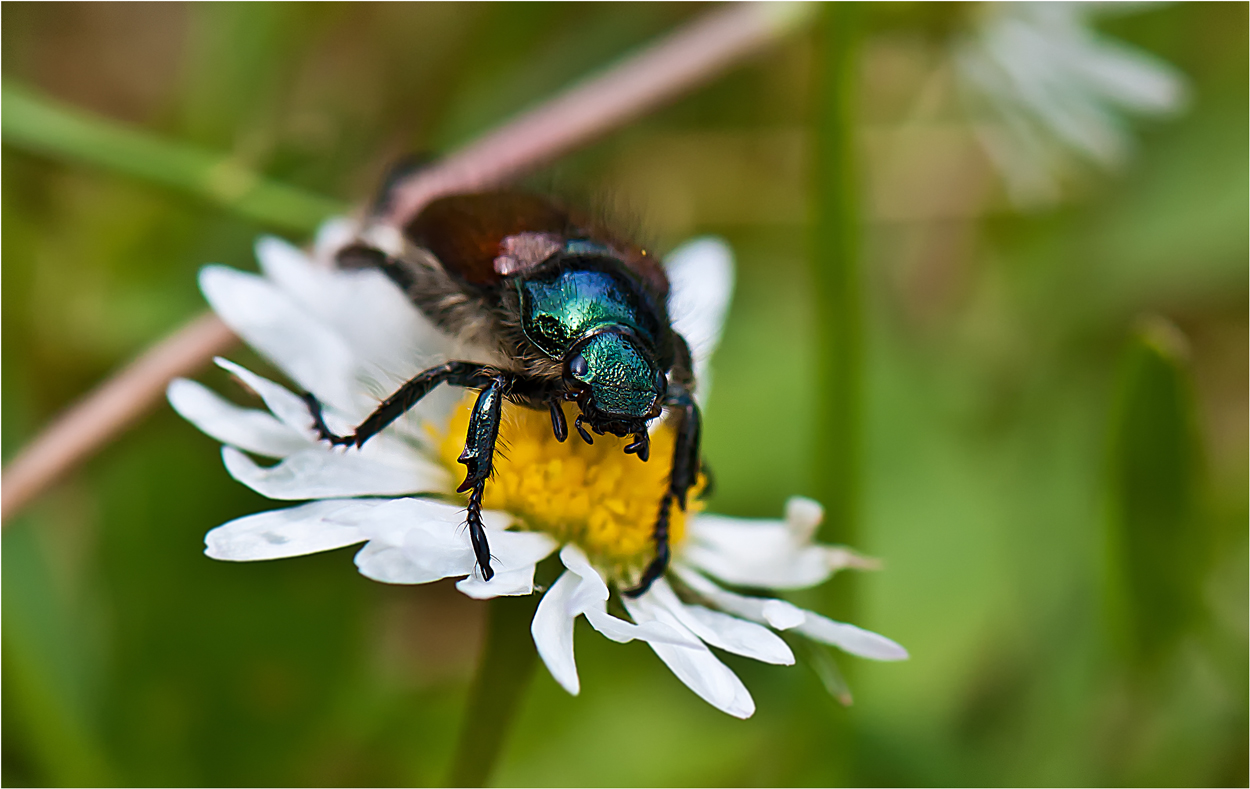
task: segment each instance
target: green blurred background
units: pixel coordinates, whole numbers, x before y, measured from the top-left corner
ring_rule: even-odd
[[[855,547],[883,559],[885,569],[793,598],[832,611],[854,599],[854,621],[907,645],[913,658],[899,665],[842,659],[856,703],[839,707],[813,671],[728,658],[757,698],[758,713],[745,723],[721,714],[687,691],[643,644],[616,645],[578,628],[582,696],[570,697],[541,669],[526,696],[495,781],[514,785],[1086,785],[1247,785],[1247,770],[1247,90],[1247,5],[1194,3],[1140,7],[1096,21],[1100,30],[1171,63],[1190,81],[1188,106],[1173,118],[1135,123],[1136,152],[1115,173],[1083,167],[1054,200],[1024,209],[1010,202],[952,87],[949,46],[976,23],[977,7],[903,4],[860,7],[853,110],[863,325]],[[194,274],[207,261],[254,269],[250,245],[264,231],[304,242],[320,210],[366,201],[390,164],[409,151],[445,151],[709,7],[660,4],[4,4],[3,453],[6,463],[48,420],[128,359],[203,308]],[[259,565],[215,563],[202,556],[202,534],[228,518],[274,506],[227,478],[215,443],[163,407],[8,524],[3,539],[3,782],[7,785],[433,785],[444,780],[481,634],[482,607],[445,584],[411,588],[374,584],[353,571],[351,550]],[[723,234],[738,252],[739,280],[706,413],[706,452],[719,480],[714,511],[775,518],[789,494],[824,492],[819,349],[829,307],[813,297],[813,248],[823,245],[812,160],[826,130],[814,94],[823,57],[809,30],[536,175],[531,183],[623,204],[659,250],[697,233]],[[45,151],[36,111],[45,101],[68,105],[226,162],[200,181],[129,148]],[[249,168],[287,186],[263,210],[234,201],[225,174]],[[206,371],[200,378],[228,392],[225,375]]]

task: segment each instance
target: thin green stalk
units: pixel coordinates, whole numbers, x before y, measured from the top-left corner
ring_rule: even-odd
[[[822,537],[830,542],[857,545],[861,489],[861,428],[863,412],[863,316],[860,259],[859,183],[854,140],[860,9],[858,3],[826,3],[818,24],[813,126],[815,162],[814,213],[811,265],[816,323],[817,380],[815,492],[827,509]],[[853,599],[848,577],[835,582],[835,615],[851,618]]]
[[[342,203],[264,178],[231,158],[188,145],[167,141],[130,127],[51,100],[29,89],[7,82],[2,87],[2,135],[4,144],[59,160],[98,167],[149,183],[156,184],[220,205],[236,214],[271,226],[301,232],[312,231],[325,217],[347,210]]]
[[[489,603],[487,630],[481,657],[471,689],[447,784],[456,787],[485,786],[497,762],[502,746],[537,662],[537,654],[530,634],[530,625],[539,600],[539,594],[517,597],[499,597]]]

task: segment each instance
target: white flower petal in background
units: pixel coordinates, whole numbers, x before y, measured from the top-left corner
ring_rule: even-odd
[[[296,507],[259,513],[231,521],[208,532],[205,539],[207,555],[215,559],[230,561],[253,561],[292,557],[336,549],[368,539],[354,523],[353,517],[379,506],[383,502],[364,500],[331,500],[313,502]]]
[[[226,444],[250,452],[269,457],[282,457],[309,448],[312,444],[311,438],[284,424],[267,411],[244,408],[231,403],[199,383],[186,379],[174,379],[167,389],[168,400],[177,413],[208,435]]]
[[[1179,110],[1186,104],[1186,79],[1168,63],[1099,34],[1090,23],[1091,18],[1126,3],[989,3],[973,34],[958,42],[952,54],[961,91],[985,149],[1002,173],[1013,201],[1024,207],[1057,201],[1062,183],[1078,157],[1106,169],[1120,165],[1132,150],[1133,140],[1125,114],[1166,116]]]
[[[734,281],[733,252],[723,240],[715,237],[703,237],[688,241],[672,251],[666,258],[666,271],[670,282],[669,313],[674,327],[691,346],[697,385],[696,400],[705,405],[711,382],[710,359],[719,343],[725,318],[732,296]]]

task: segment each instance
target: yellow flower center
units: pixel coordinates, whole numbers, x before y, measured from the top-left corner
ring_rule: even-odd
[[[594,435],[594,445],[587,445],[571,428],[579,410],[573,404],[563,405],[571,435],[562,444],[554,437],[549,413],[505,403],[492,477],[485,486],[484,507],[510,512],[521,519],[523,528],[546,532],[560,541],[576,543],[599,567],[618,579],[633,579],[654,555],[653,532],[663,494],[667,487],[674,442],[674,429],[666,422],[652,427],[649,462],[622,451],[633,439]],[[439,445],[440,458],[459,480],[464,474],[464,467],[458,463],[474,398],[470,396],[457,408]],[[684,535],[686,514],[674,502],[670,520],[670,544],[679,544]],[[703,508],[696,496],[704,484],[702,477],[689,498],[689,511]]]

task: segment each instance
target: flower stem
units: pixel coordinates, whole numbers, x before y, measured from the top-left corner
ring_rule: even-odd
[[[486,633],[479,665],[471,687],[458,742],[447,781],[447,786],[464,787],[485,786],[497,761],[505,738],[536,665],[537,655],[529,629],[540,596],[535,594],[518,597],[499,597],[489,602]]]
[[[816,322],[818,407],[815,449],[815,494],[827,507],[822,537],[831,542],[852,545],[857,544],[861,477],[862,365],[862,288],[859,257],[859,180],[857,176],[854,131],[860,9],[857,3],[824,3],[817,29],[817,64],[814,76],[813,129],[815,155],[814,212],[811,264]],[[850,579],[843,578],[836,584],[838,597],[832,601],[838,618],[853,618]]]

